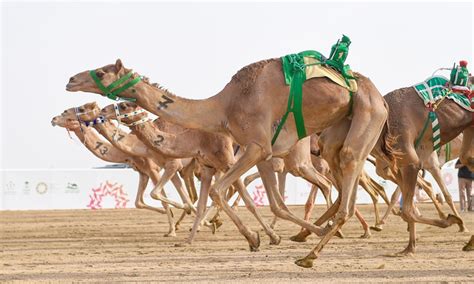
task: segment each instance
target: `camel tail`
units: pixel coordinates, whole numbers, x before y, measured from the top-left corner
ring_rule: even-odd
[[[390,130],[390,122],[388,118],[382,130],[381,137],[381,149],[383,153],[390,161],[394,163],[394,164],[396,168],[396,162],[398,157],[400,157],[402,153],[397,149],[396,144],[398,136],[392,135],[389,130]],[[389,111],[389,107],[387,103],[384,100],[384,105],[387,110],[388,111]]]

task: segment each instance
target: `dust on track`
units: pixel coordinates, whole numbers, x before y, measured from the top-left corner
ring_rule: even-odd
[[[296,225],[283,221],[277,222],[276,232],[284,238],[279,246],[270,246],[268,238],[245,208],[240,207],[238,213],[252,229],[259,230],[262,243],[259,252],[249,252],[247,243],[226,216],[224,224],[214,236],[206,227],[199,233],[192,247],[175,247],[174,244],[183,242],[187,236],[192,219],[187,216],[176,238],[162,237],[167,231],[166,217],[146,210],[130,209],[98,210],[0,211],[0,281],[97,281],[212,282],[216,281],[241,282],[315,282],[362,282],[463,281],[474,282],[474,252],[464,252],[460,250],[472,233],[458,233],[456,225],[446,229],[417,224],[419,239],[415,257],[394,258],[386,256],[405,248],[408,238],[405,224],[398,216],[392,216],[382,232],[373,232],[371,239],[359,239],[363,229],[354,217],[343,228],[346,239],[331,239],[312,269],[304,269],[293,264],[296,259],[306,255],[319,239],[312,235],[307,243],[293,243],[288,238],[300,229]],[[432,204],[420,204],[423,216],[437,217]],[[370,224],[374,221],[372,206],[358,205]],[[474,213],[464,213],[463,217],[469,229],[474,232]],[[272,216],[269,208],[258,208],[269,223]],[[289,207],[299,216],[303,216],[303,206]],[[322,214],[324,206],[316,206],[315,213]],[[446,212],[450,209],[444,206]]]

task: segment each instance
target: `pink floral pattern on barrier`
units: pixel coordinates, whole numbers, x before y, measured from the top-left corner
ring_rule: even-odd
[[[109,196],[113,197],[115,200],[115,208],[126,208],[127,204],[130,200],[128,199],[128,195],[123,188],[123,185],[119,185],[118,183],[112,183],[106,180],[105,184],[101,183],[99,187],[92,189],[92,194],[89,194],[90,200],[89,204],[86,206],[93,210],[98,209],[102,209],[102,202],[104,197]]]

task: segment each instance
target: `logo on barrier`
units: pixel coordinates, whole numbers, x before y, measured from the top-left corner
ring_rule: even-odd
[[[16,187],[14,182],[13,181],[9,181],[9,182],[5,184],[4,189],[4,194],[15,194],[15,187]]]
[[[256,185],[252,195],[252,198],[256,206],[263,206],[264,204],[264,199],[266,195],[263,185]]]
[[[109,196],[113,198],[115,203],[115,208],[126,208],[127,203],[129,202],[128,195],[124,190],[122,185],[117,183],[113,183],[106,181],[105,183],[101,183],[99,187],[92,189],[92,194],[89,195],[90,201],[87,206],[91,209],[102,209],[102,203],[105,197]]]
[[[36,187],[36,190],[38,194],[45,194],[47,192],[48,188],[47,184],[43,182],[39,182]]]

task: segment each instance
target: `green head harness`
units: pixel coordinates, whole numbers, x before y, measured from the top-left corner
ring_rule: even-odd
[[[97,75],[95,70],[91,70],[89,73],[95,82],[98,88],[104,93],[103,95],[112,100],[116,101],[123,100],[133,102],[137,100],[133,98],[128,98],[120,97],[119,94],[137,84],[141,79],[139,75],[137,78],[132,79],[133,72],[131,71],[113,82],[107,87],[103,85],[100,79]]]

